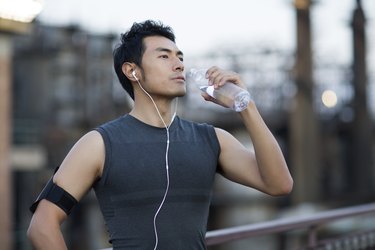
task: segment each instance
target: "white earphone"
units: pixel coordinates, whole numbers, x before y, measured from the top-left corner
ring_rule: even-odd
[[[166,124],[155,102],[152,97],[142,86],[139,80],[136,76],[136,70],[133,69],[131,73],[135,80],[138,82],[139,86],[145,94],[149,97],[153,104],[156,110],[159,117],[164,125],[166,132],[167,137],[166,140],[167,146],[166,144],[165,160],[166,176],[167,182],[164,194],[159,206],[154,215],[153,222],[155,238],[155,241],[154,250],[156,250],[158,245],[159,240],[156,221],[159,213],[162,208],[164,205],[166,199],[169,192],[170,181],[169,172],[169,162],[168,164],[169,155],[168,157],[169,151],[170,138],[169,133],[169,128],[173,121],[176,115],[176,110],[175,112],[168,126],[167,124]],[[176,108],[177,110],[177,101],[176,103]]]
[[[132,71],[132,75],[138,82],[138,78],[136,76],[136,71],[134,70]]]
[[[143,88],[136,75],[136,73],[135,69],[133,69],[131,74],[138,83],[139,86],[145,94],[149,97],[153,104],[160,119],[163,123],[167,133],[167,143],[165,153],[165,164],[167,183],[163,197],[160,203],[158,208],[155,213],[153,222],[154,226],[155,240],[154,250],[156,250],[158,246],[159,242],[158,230],[157,229],[156,220],[158,216],[160,211],[164,205],[166,199],[169,192],[169,186],[170,182],[169,177],[169,165],[168,161],[169,147],[169,128],[173,121],[176,115],[177,105],[178,102],[176,100],[176,104],[175,111],[169,125],[166,124],[163,118],[160,113],[159,109],[151,95]]]

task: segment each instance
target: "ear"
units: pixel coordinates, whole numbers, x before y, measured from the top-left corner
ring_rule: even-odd
[[[137,72],[137,67],[134,63],[130,63],[126,62],[122,65],[122,71],[125,76],[131,81],[136,81],[136,80],[132,74],[132,73],[135,69]]]

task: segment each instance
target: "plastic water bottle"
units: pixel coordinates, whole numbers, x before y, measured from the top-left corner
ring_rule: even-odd
[[[208,69],[197,69],[193,68],[187,73],[186,77],[188,84],[194,84],[198,86],[200,90],[206,93],[212,97],[216,99],[217,102],[223,106],[231,109],[237,112],[240,112],[246,109],[251,99],[251,97],[248,91],[243,89],[235,84],[230,82],[225,83],[224,85],[217,89],[215,89],[213,85],[208,85],[208,80],[205,76]]]

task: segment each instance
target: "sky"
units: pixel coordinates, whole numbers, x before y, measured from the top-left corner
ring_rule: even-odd
[[[248,45],[267,44],[276,48],[292,50],[295,45],[295,11],[293,7],[293,0],[233,0],[229,1],[215,0],[188,0],[184,1],[172,0],[138,0],[134,1],[122,0],[108,0],[104,1],[94,0],[45,0],[44,8],[38,19],[44,23],[58,26],[63,25],[76,24],[93,33],[112,33],[119,34],[124,32],[135,22],[151,19],[159,20],[172,27],[175,32],[177,45],[186,55],[200,55],[222,45],[244,46]],[[318,0],[311,8],[313,35],[313,49],[317,57],[324,56],[340,63],[349,64],[352,58],[350,21],[356,0]],[[375,72],[375,0],[361,0],[367,19],[367,29],[368,65]]]

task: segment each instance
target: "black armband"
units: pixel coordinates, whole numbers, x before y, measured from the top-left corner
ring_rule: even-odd
[[[70,194],[60,187],[54,183],[53,182],[53,176],[48,182],[42,191],[39,195],[36,200],[30,207],[30,212],[34,213],[38,205],[41,200],[45,199],[53,203],[59,207],[68,215],[69,215],[73,207],[78,203],[76,199]]]

